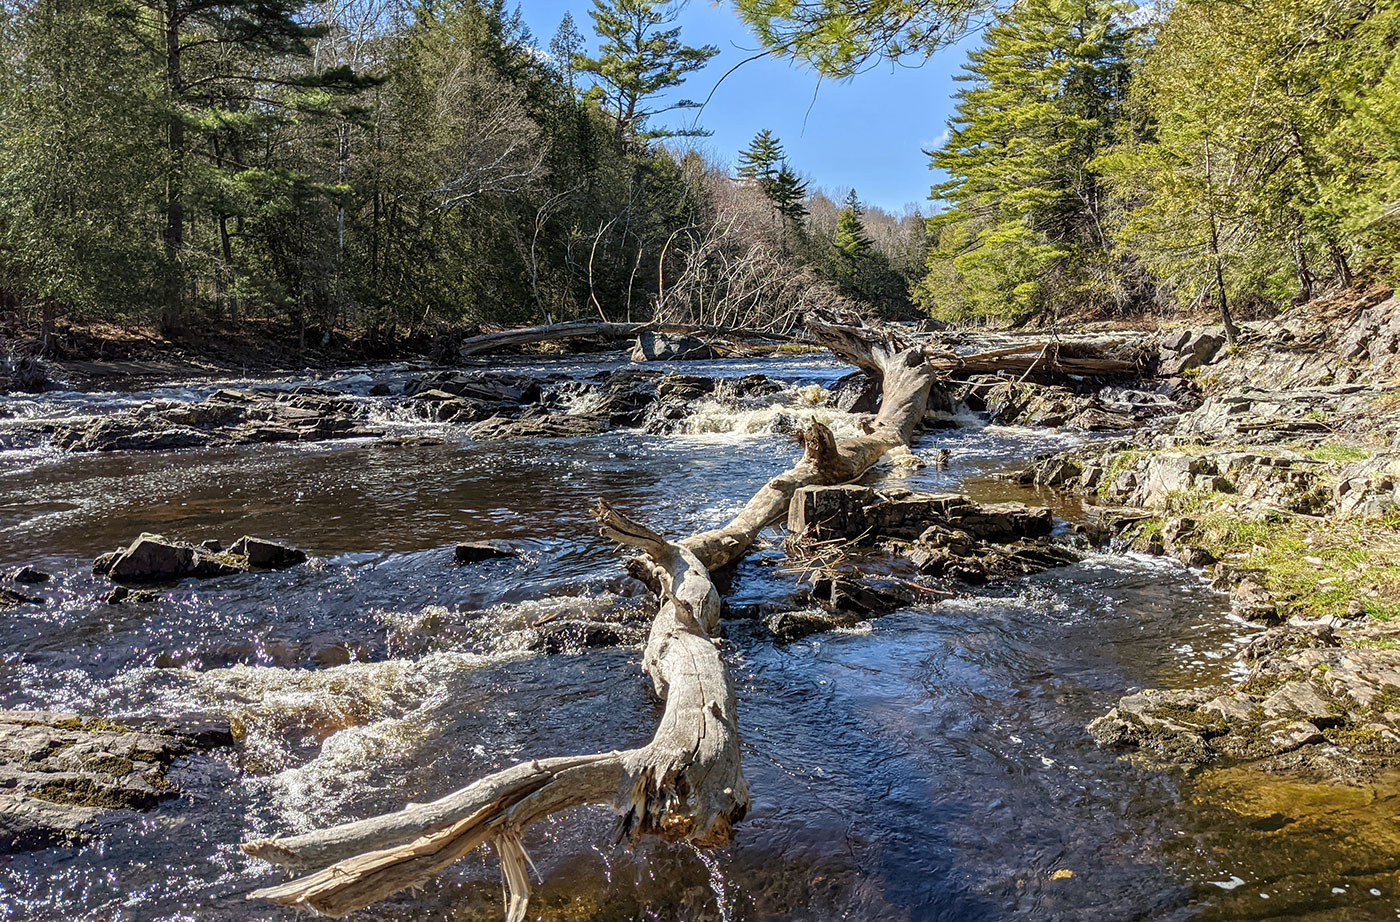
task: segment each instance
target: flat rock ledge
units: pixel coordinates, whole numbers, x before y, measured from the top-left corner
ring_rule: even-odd
[[[1327,781],[1358,784],[1394,767],[1400,758],[1400,661],[1388,647],[1400,636],[1400,629],[1381,623],[1343,634],[1324,622],[1295,620],[1257,636],[1245,655],[1253,662],[1250,678],[1239,685],[1183,690],[1147,690],[1123,697],[1111,711],[1088,726],[1099,745],[1122,750],[1147,766],[1193,768],[1215,761],[1252,764],[1269,771],[1299,771]],[[1358,643],[1385,644],[1371,648]]]
[[[168,776],[173,762],[194,752],[234,744],[229,725],[197,717],[177,724],[154,719],[115,722],[105,719],[51,711],[0,710],[0,855],[84,843],[110,822],[119,822],[132,811],[145,811],[181,793]]]

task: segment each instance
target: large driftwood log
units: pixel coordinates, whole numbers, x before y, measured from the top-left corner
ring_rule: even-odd
[[[642,664],[665,708],[652,741],[639,749],[532,761],[499,771],[435,802],[306,834],[253,841],[242,846],[247,853],[295,869],[322,869],[249,896],[341,916],[420,882],[485,842],[493,842],[500,854],[510,922],[524,920],[529,888],[521,832],[546,815],[583,804],[610,804],[617,812],[619,834],[635,839],[645,833],[706,846],[724,844],[748,807],[747,785],[743,777],[733,689],[716,646],[721,601],[709,573],[741,557],[764,527],[785,516],[794,491],[807,484],[844,482],[863,475],[888,449],[908,443],[924,413],[933,374],[920,350],[904,346],[889,334],[845,323],[809,320],[808,329],[834,352],[882,379],[883,401],[867,435],[839,442],[819,423],[805,433],[803,458],[792,468],[769,481],[728,525],[672,543],[599,500],[595,515],[603,535],[641,552],[665,599],[652,625]]]
[[[792,336],[780,332],[690,325],[593,321],[580,321],[513,329],[483,334],[463,340],[459,349],[459,355],[466,357],[515,346],[596,336],[617,339],[629,338],[647,330],[676,333],[709,335],[737,339],[766,339],[785,342],[792,340]]]

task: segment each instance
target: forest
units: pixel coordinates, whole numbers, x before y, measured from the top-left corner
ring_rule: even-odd
[[[1012,322],[1060,316],[1105,317],[1206,309],[1252,316],[1360,279],[1391,280],[1400,236],[1398,13],[1392,5],[1355,0],[1194,0],[1150,8],[1106,0],[1025,0],[995,11],[941,4],[901,14],[869,3],[837,33],[831,16],[746,0],[738,8],[772,52],[839,79],[871,59],[917,60],[989,16],[980,46],[969,54],[946,139],[929,153],[935,177],[927,219],[863,208],[854,190],[839,203],[810,184],[767,129],[728,163],[696,152],[703,120],[673,131],[674,90],[719,49],[686,45],[671,2],[596,0],[586,28],[567,16],[549,41],[531,34],[505,0],[326,0],[8,0],[0,19],[0,295],[14,326],[52,336],[55,323],[106,321],[169,332],[272,319],[313,344],[339,334],[381,348],[451,323],[512,325],[590,317],[785,329],[810,307],[861,304],[886,316]]]

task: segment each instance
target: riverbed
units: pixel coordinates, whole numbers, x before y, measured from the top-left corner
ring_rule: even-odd
[[[826,405],[846,365],[803,357],[684,363],[685,373],[729,377],[762,373],[786,386],[773,406],[700,406],[679,434],[616,430],[586,437],[475,442],[457,425],[425,423],[369,389],[377,382],[396,392],[423,369],[405,366],[255,382],[282,389],[309,384],[362,398],[380,427],[411,438],[70,456],[38,447],[0,453],[0,566],[30,564],[54,574],[35,605],[0,615],[0,707],[47,708],[114,716],[198,712],[230,719],[242,745],[176,768],[181,796],[115,825],[88,845],[0,857],[0,920],[289,920],[298,914],[241,898],[282,875],[236,849],[240,841],[362,817],[439,796],[517,759],[635,746],[650,738],[658,711],[634,646],[540,652],[530,626],[544,616],[645,609],[644,591],[623,574],[623,554],[597,535],[587,510],[597,496],[672,537],[720,524],[800,453],[779,418],[817,414],[841,434],[858,421]],[[910,608],[836,632],[778,645],[756,620],[729,618],[723,652],[736,682],[752,808],[731,846],[709,853],[662,843],[612,847],[608,812],[584,808],[540,824],[525,840],[541,875],[530,918],[586,920],[1379,919],[1400,917],[1395,868],[1400,812],[1396,785],[1341,789],[1253,777],[1223,767],[1192,778],[1144,769],[1096,747],[1084,727],[1130,689],[1206,684],[1240,672],[1239,650],[1254,632],[1198,574],[1170,560],[1093,551],[1081,563]],[[145,530],[193,541],[250,534],[285,541],[314,555],[307,566],[161,587],[153,604],[104,605],[90,562]],[[996,479],[1039,453],[1070,447],[1087,435],[992,426],[963,413],[956,427],[924,434],[914,453],[953,452],[948,467],[876,468],[868,482],[970,494],[974,499],[1052,502],[1067,531],[1079,507]],[[384,920],[501,918],[495,861],[476,857],[359,917]],[[4,401],[13,420],[112,413],[152,398],[192,401],[242,381],[192,381],[117,393],[59,393]],[[738,613],[789,593],[797,580],[771,546],[741,563],[725,590]],[[552,381],[585,380],[626,363],[620,355],[507,363]],[[522,546],[522,557],[454,567],[453,545],[492,538]]]

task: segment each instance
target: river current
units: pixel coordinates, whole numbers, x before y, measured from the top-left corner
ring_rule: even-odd
[[[199,712],[229,718],[244,738],[239,751],[194,759],[174,771],[183,794],[148,813],[128,815],[88,845],[0,857],[0,920],[291,920],[297,913],[241,898],[282,875],[236,849],[239,841],[361,817],[441,795],[518,759],[635,746],[650,738],[659,709],[633,647],[537,652],[530,626],[543,616],[623,610],[647,604],[621,570],[622,554],[597,536],[587,510],[596,495],[673,537],[719,524],[799,453],[777,419],[815,414],[845,435],[857,421],[826,406],[827,390],[849,368],[810,357],[685,363],[684,372],[725,377],[762,372],[788,388],[764,407],[705,403],[677,436],[622,430],[582,438],[472,442],[458,426],[422,423],[368,387],[386,380],[397,394],[411,367],[257,383],[284,388],[306,383],[362,396],[381,426],[434,440],[360,441],[141,454],[65,455],[44,449],[0,452],[0,566],[31,564],[55,575],[41,590],[48,603],[0,615],[0,707],[61,709],[112,716]],[[1393,786],[1342,789],[1273,780],[1222,767],[1191,778],[1139,768],[1096,746],[1083,727],[1131,689],[1207,684],[1239,671],[1238,650],[1253,632],[1198,573],[1163,559],[1097,552],[1078,564],[900,611],[846,630],[779,645],[754,620],[727,620],[724,653],[736,682],[752,808],[731,846],[708,854],[664,842],[612,848],[607,811],[583,808],[539,824],[525,840],[540,874],[529,917],[550,920],[742,920],[1263,919],[1396,919],[1400,800]],[[155,604],[103,605],[90,561],[145,530],[196,541],[250,534],[288,542],[315,555],[309,566],[163,587]],[[967,414],[960,427],[924,434],[914,453],[953,452],[948,468],[876,468],[869,482],[1054,504],[1071,521],[1081,509],[994,479],[1038,453],[1073,445],[1082,435],[991,426]],[[374,920],[501,919],[496,862],[473,856],[423,886],[358,915]],[[229,381],[197,381],[129,393],[59,393],[9,401],[5,416],[27,418],[110,413],[154,397],[196,401]],[[772,548],[749,556],[729,581],[725,599],[738,610],[787,593],[795,581]],[[619,356],[510,362],[511,369],[581,379],[621,365]],[[519,559],[452,565],[456,541],[506,539],[526,548]]]

